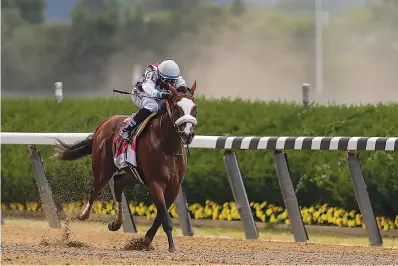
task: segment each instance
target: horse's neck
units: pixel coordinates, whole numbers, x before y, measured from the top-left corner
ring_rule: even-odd
[[[169,115],[167,112],[162,115],[161,116],[159,120],[159,127],[158,127],[160,139],[162,146],[166,152],[176,154],[180,153],[183,148],[182,138],[178,135],[172,121],[171,120]]]

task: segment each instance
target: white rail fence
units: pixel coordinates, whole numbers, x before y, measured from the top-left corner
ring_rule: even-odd
[[[245,137],[225,136],[203,136],[199,135],[194,138],[190,148],[221,149],[244,149],[267,150],[281,149],[292,150],[342,150],[359,151],[363,150],[372,151],[380,150],[387,151],[398,151],[398,137],[338,137],[302,136],[298,137],[290,136],[269,136],[261,137],[249,136]],[[11,132],[0,132],[0,139],[1,144],[15,144],[38,145],[55,145],[55,137],[67,143],[70,143],[83,140],[91,133],[33,133]]]
[[[350,171],[351,178],[359,207],[363,218],[371,245],[381,246],[383,242],[375,218],[358,157],[356,151],[387,151],[394,152],[398,151],[398,137],[364,137],[290,136],[241,137],[227,136],[196,136],[189,148],[216,149],[224,149],[224,162],[228,178],[241,218],[243,228],[247,239],[258,239],[258,233],[240,171],[237,159],[234,150],[269,150],[273,152],[276,171],[282,194],[291,224],[291,229],[296,242],[305,242],[309,240],[302,218],[292,183],[286,154],[281,150],[333,150],[344,151]],[[90,133],[36,133],[14,132],[1,132],[1,144],[29,145],[36,179],[46,215],[51,227],[59,227],[59,219],[56,214],[55,206],[39,153],[33,145],[55,145],[55,137],[67,143],[71,143],[85,139]],[[176,202],[182,228],[184,235],[193,236],[193,229],[184,192],[181,187]],[[128,207],[126,199],[123,194],[123,203],[126,220],[123,226],[125,232],[137,232],[135,224]]]

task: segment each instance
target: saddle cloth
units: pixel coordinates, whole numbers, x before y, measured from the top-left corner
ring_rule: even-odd
[[[132,144],[122,138],[117,134],[113,142],[114,148],[114,163],[117,168],[120,169],[124,168],[128,166],[132,167],[137,167],[137,159],[136,148],[137,140],[150,120],[157,114],[153,113],[148,117],[139,125],[136,128],[132,134]],[[123,122],[124,124],[129,122],[132,118],[128,116]],[[123,129],[120,127],[119,132]]]

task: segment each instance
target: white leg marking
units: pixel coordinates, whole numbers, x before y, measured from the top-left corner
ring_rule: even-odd
[[[87,215],[85,214],[91,210],[91,206],[89,202],[86,204],[86,206],[84,210],[83,209],[82,215]]]

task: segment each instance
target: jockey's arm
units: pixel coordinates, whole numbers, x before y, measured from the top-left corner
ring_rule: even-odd
[[[142,88],[147,95],[147,96],[152,97],[161,97],[163,93],[156,89],[155,74],[152,69],[147,69],[145,73],[145,77],[143,82],[142,84]]]

